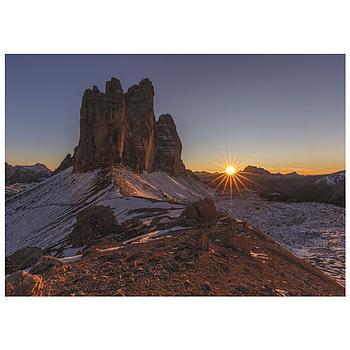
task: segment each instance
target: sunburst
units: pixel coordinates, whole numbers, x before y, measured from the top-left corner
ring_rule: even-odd
[[[232,199],[233,192],[237,191],[240,196],[242,190],[249,190],[249,184],[259,185],[256,182],[250,179],[245,174],[249,174],[241,170],[244,167],[243,164],[236,159],[232,159],[230,155],[225,161],[221,162],[220,167],[220,171],[216,172],[217,176],[210,182],[215,184],[215,190],[220,191],[221,188],[221,194],[224,195],[228,189]]]
[[[236,170],[234,166],[232,165],[230,165],[226,167],[225,171],[227,175],[231,176],[236,173]]]

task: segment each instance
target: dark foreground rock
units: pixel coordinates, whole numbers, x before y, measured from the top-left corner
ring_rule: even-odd
[[[27,247],[17,251],[11,255],[5,258],[5,269],[6,275],[19,270],[23,270],[33,265],[40,259],[43,254],[42,249],[35,247]]]
[[[328,276],[303,260],[296,257],[266,235],[252,227],[247,227],[242,232],[242,222],[227,217],[218,219],[217,224],[206,228],[185,228],[173,234],[169,231],[165,236],[147,239],[143,236],[129,244],[103,239],[90,246],[80,260],[68,264],[58,265],[44,272],[41,276],[19,273],[6,282],[6,295],[18,295],[18,293],[37,295],[65,295],[76,296],[80,295],[151,296],[173,296],[178,295],[197,296],[309,296],[345,296],[345,288],[337,283]]]
[[[112,209],[110,207],[100,206],[94,206],[83,210],[79,213],[77,217],[77,221],[70,235],[69,234],[69,239],[73,247],[88,246],[95,242],[102,237],[120,232],[120,227],[118,224],[115,216]]]
[[[215,206],[214,201],[210,198],[205,198],[203,200],[189,204],[185,209],[182,215],[186,220],[192,222],[211,223],[215,222],[218,217],[218,213]]]
[[[51,270],[53,267],[62,265],[63,264],[58,258],[50,256],[42,256],[39,260],[29,271],[32,274],[41,274],[44,272]]]
[[[6,296],[37,296],[41,295],[44,282],[43,278],[40,276],[34,275],[24,271],[17,271],[12,274],[6,278],[5,284],[5,288]]]

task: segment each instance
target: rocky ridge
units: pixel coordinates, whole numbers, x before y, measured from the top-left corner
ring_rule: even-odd
[[[248,224],[217,212],[205,201],[197,204],[195,214],[192,208],[188,207],[179,218],[162,217],[151,220],[155,231],[140,233],[147,228],[142,224],[143,212],[136,218],[124,224],[124,232],[99,238],[93,244],[81,249],[79,255],[69,260],[43,256],[28,272],[18,271],[6,277],[6,295],[116,295],[120,296],[135,295],[165,296],[169,295],[256,295],[277,296],[300,295],[345,295],[345,289],[326,275],[306,262],[296,257],[273,240]],[[179,223],[187,227],[179,227]]]
[[[73,158],[70,153],[68,153],[57,168],[55,169],[53,173],[54,175],[72,166],[73,162]]]

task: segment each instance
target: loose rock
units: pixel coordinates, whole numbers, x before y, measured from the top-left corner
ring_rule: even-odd
[[[5,284],[6,296],[37,296],[41,295],[41,292],[43,287],[44,281],[42,277],[37,275],[34,275],[24,271],[17,271],[12,274],[6,278]]]
[[[39,260],[29,271],[30,273],[35,274],[40,274],[49,270],[56,266],[64,265],[63,264],[58,258],[50,256],[42,256]]]
[[[18,270],[23,270],[35,264],[40,258],[43,254],[42,249],[35,247],[27,247],[17,251],[13,254],[5,258],[5,270],[6,274],[10,274]]]

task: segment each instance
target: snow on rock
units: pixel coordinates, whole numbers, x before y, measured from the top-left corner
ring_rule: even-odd
[[[179,216],[184,208],[183,205],[166,202],[152,201],[148,200],[144,198],[132,197],[121,197],[117,198],[109,198],[101,201],[97,204],[104,206],[108,206],[112,208],[116,216],[119,223],[132,218],[139,215],[132,213],[128,212],[138,209],[144,208],[146,210],[142,214],[148,210],[146,209],[165,209],[161,211],[170,216],[173,214],[174,210],[176,210]]]
[[[136,243],[143,243],[148,241],[151,240],[159,238],[173,231],[181,231],[188,228],[189,227],[179,226],[173,226],[172,228],[166,229],[153,231],[137,237],[132,238],[123,242],[123,244]]]
[[[95,194],[94,183],[99,172],[97,171],[81,174],[72,174],[72,167],[40,183],[33,188],[7,200],[5,221],[6,227],[6,255],[10,254],[19,249],[28,246],[36,246],[42,248],[46,248],[60,242],[71,229],[76,220],[75,218],[78,212],[89,204],[87,204],[88,199]],[[113,195],[117,195],[112,187],[99,192],[94,201]]]
[[[344,284],[345,278],[345,209],[343,208],[331,205],[311,202],[305,203],[295,203],[269,202],[262,199],[252,193],[246,193],[242,196],[231,199],[221,199],[216,202],[217,209],[245,221],[269,235],[296,255],[303,258],[328,274],[339,282]]]
[[[123,194],[127,196],[134,196],[150,198],[161,200],[173,201],[182,203],[186,203],[195,200],[214,196],[214,190],[201,183],[190,176],[181,175],[177,177],[173,177],[163,172],[157,172],[137,174],[121,167],[115,167],[113,171],[113,178]]]
[[[155,216],[163,215],[170,217],[177,217],[183,212],[185,202],[213,194],[212,190],[189,176],[175,178],[161,172],[140,175],[120,166],[112,170],[112,182],[101,190],[100,184],[101,176],[105,177],[107,175],[98,170],[82,173],[73,174],[71,167],[6,200],[6,255],[11,254],[17,250],[29,246],[33,246],[51,250],[52,254],[60,257],[68,255],[65,249],[69,248],[66,237],[71,231],[76,221],[77,214],[84,208],[95,205],[110,206],[113,210],[119,223],[139,215],[135,210],[144,208],[143,216],[148,215],[148,220]]]
[[[5,187],[5,198],[7,198],[15,195],[21,192],[23,192],[30,189],[37,185],[37,183],[17,183],[6,186]]]
[[[323,177],[315,182],[315,184],[326,184],[329,186],[335,186],[337,183],[345,181],[345,172],[339,172],[337,173],[328,175]]]

